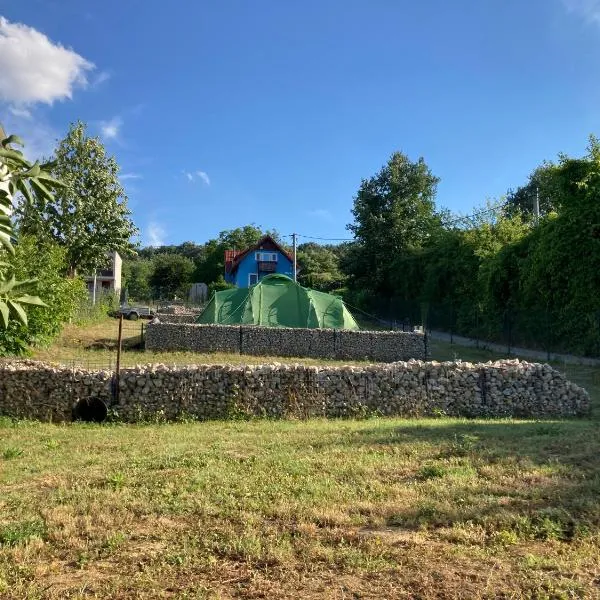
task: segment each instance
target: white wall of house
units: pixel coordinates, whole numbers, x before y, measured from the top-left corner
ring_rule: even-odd
[[[122,286],[122,260],[117,251],[109,253],[110,260],[109,265],[104,269],[98,269],[96,275],[96,297],[106,294],[120,294]],[[94,275],[88,275],[83,278],[86,284],[91,298],[94,294]]]

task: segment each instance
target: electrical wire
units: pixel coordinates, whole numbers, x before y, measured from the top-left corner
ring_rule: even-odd
[[[458,216],[448,221],[444,221],[443,225],[447,227],[461,222],[472,221],[476,218],[492,214],[496,214],[503,208],[504,204],[499,203],[493,207],[464,216]],[[330,238],[305,235],[306,234],[295,233],[296,237],[313,240],[326,241],[351,242],[355,241],[355,238]],[[294,234],[284,234],[283,237],[289,238],[293,238]]]

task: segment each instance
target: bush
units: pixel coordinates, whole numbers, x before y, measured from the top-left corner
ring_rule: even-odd
[[[63,277],[65,266],[65,250],[52,243],[40,244],[36,238],[24,235],[15,247],[15,254],[12,264],[12,272],[17,280],[37,279],[37,283],[31,285],[35,292],[49,306],[45,307],[32,306],[27,312],[29,325],[25,326],[17,321],[11,321],[8,328],[0,330],[0,356],[17,355],[25,355],[31,346],[48,344],[59,334],[64,323],[72,318],[77,308],[87,297],[87,292],[83,281],[77,278],[71,279]]]

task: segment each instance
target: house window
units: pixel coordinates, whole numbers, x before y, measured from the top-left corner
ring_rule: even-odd
[[[255,285],[258,281],[258,275],[255,273],[250,273],[248,277],[248,281],[249,287]]]
[[[255,257],[257,262],[277,262],[278,258],[278,257],[277,253],[261,252],[256,252],[256,256]]]

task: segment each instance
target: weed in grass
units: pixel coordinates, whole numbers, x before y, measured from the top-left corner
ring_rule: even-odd
[[[125,482],[125,475],[121,472],[116,472],[111,475],[106,479],[107,483],[112,489],[117,490],[121,489]]]
[[[87,566],[90,561],[90,556],[88,552],[84,551],[80,552],[79,552],[75,561],[75,566],[79,569],[83,569]]]
[[[467,434],[454,434],[453,442],[450,445],[450,454],[456,456],[466,456],[476,449],[479,438],[477,435]]]
[[[4,526],[0,526],[0,546],[15,546],[35,538],[42,539],[46,536],[46,525],[41,519],[32,520],[9,524]]]
[[[444,477],[447,473],[447,469],[440,465],[430,464],[432,465],[425,465],[418,470],[417,477],[418,479],[424,481],[437,478]]]
[[[6,460],[17,458],[22,456],[24,452],[21,448],[11,446],[4,449],[2,453],[2,457]]]
[[[57,449],[60,445],[59,441],[55,439],[49,439],[44,443],[44,447],[49,450],[53,450]]]
[[[498,545],[504,547],[514,545],[518,543],[519,539],[518,535],[515,531],[509,530],[500,530],[492,533],[491,538],[491,543],[494,545]]]
[[[102,547],[106,554],[110,554],[122,546],[126,539],[126,535],[121,532],[116,532],[109,535],[105,540]]]

